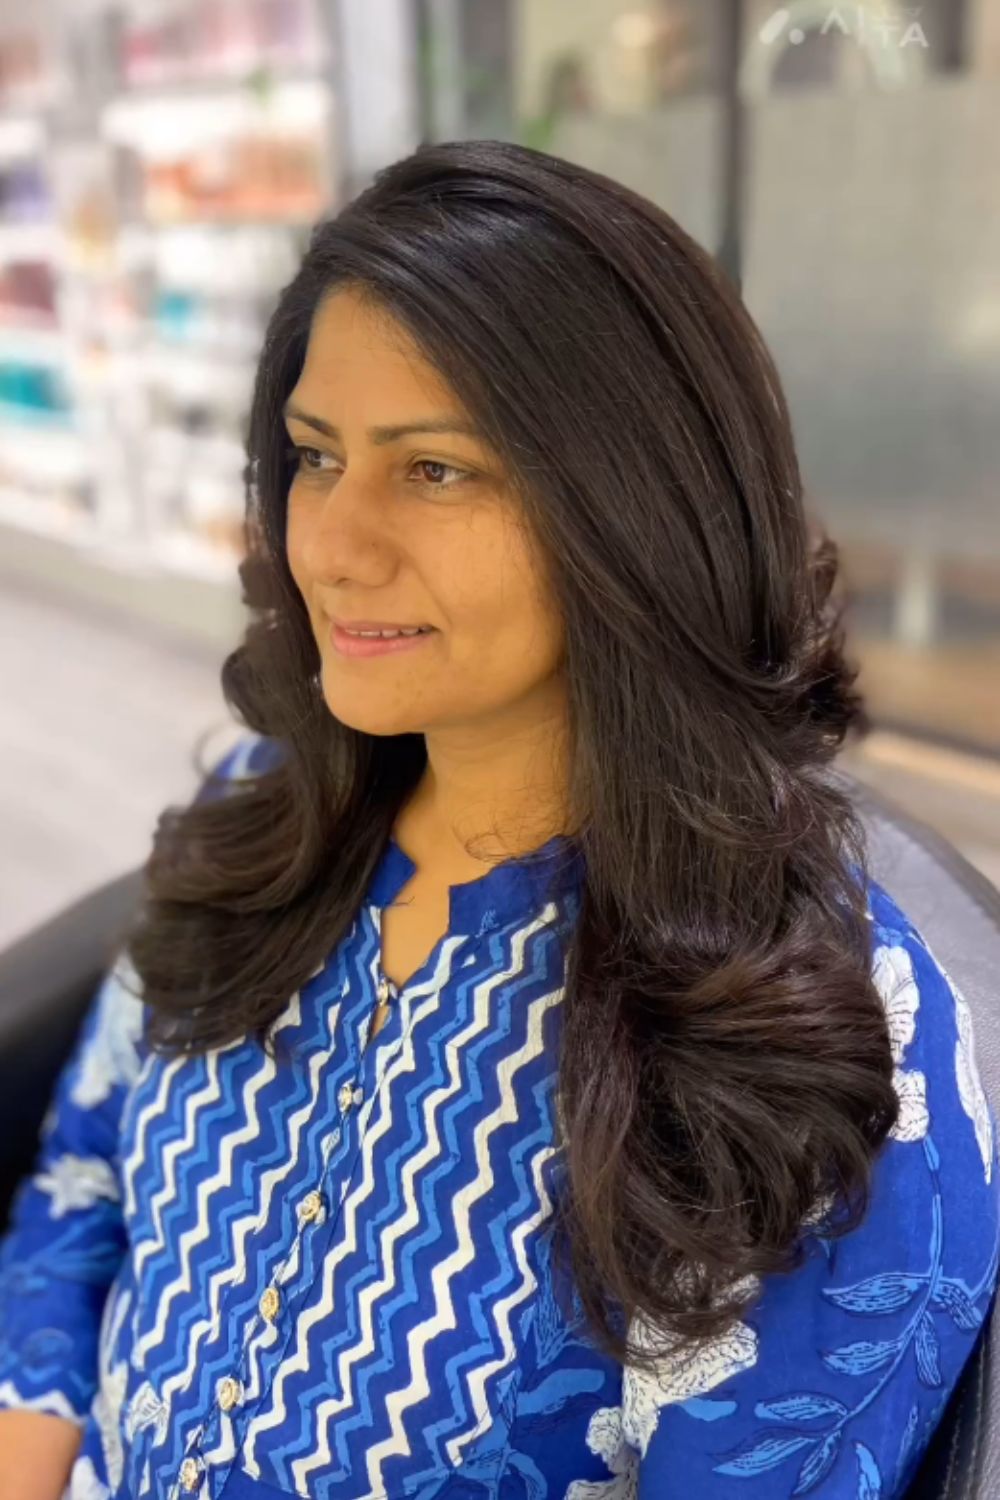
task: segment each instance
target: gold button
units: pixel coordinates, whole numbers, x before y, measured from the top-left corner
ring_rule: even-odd
[[[377,993],[380,1003],[385,1003],[389,996],[389,985],[387,979],[383,976],[379,981]]]
[[[197,1460],[192,1457],[188,1457],[183,1460],[180,1470],[180,1476],[181,1482],[185,1489],[190,1490],[196,1489],[199,1483],[199,1466]]]
[[[229,1410],[240,1400],[242,1392],[240,1382],[233,1377],[228,1376],[221,1379],[216,1390],[220,1407],[224,1410]]]
[[[323,1201],[321,1193],[316,1190],[312,1190],[302,1199],[299,1205],[299,1216],[304,1221],[311,1221],[318,1217],[323,1207]]]
[[[275,1287],[269,1286],[263,1293],[259,1301],[259,1309],[263,1317],[268,1321],[272,1321],[276,1315],[279,1307],[280,1301],[279,1293]]]
[[[353,1086],[349,1083],[345,1083],[338,1092],[338,1103],[341,1109],[345,1111],[350,1108],[353,1100]]]

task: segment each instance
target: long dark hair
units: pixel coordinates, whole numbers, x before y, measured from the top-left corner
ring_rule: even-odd
[[[806,512],[783,388],[755,323],[713,260],[660,208],[602,174],[528,147],[482,139],[426,145],[387,168],[334,218],[316,225],[299,271],[279,295],[257,370],[247,437],[246,557],[239,568],[251,623],[221,672],[224,696],[241,723],[281,744],[283,760],[216,799],[165,810],[146,869],[146,899],[127,946],[151,1014],[150,1045],[166,1053],[218,1046],[248,1035],[270,1046],[269,1026],[351,925],[397,815],[427,764],[423,735],[368,736],[335,720],[321,695],[319,649],[283,549],[290,470],[281,409],[302,368],[312,315],[326,292],[350,285],[404,324],[503,457],[552,576],[565,623],[575,838],[587,873],[569,948],[555,1125],[567,1184],[556,1215],[577,1299],[599,1344],[615,1358],[644,1368],[663,1345],[716,1334],[750,1301],[757,1275],[800,1264],[804,1223],[845,1234],[868,1212],[871,1163],[897,1117],[886,1016],[873,982],[864,831],[831,761],[847,734],[870,727],[845,650],[837,547]]]

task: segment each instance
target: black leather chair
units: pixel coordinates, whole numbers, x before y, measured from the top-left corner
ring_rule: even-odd
[[[33,1164],[39,1130],[57,1075],[69,1053],[90,1000],[113,957],[141,890],[141,870],[134,870],[87,895],[0,954],[0,1225],[7,1223],[12,1189]],[[977,1061],[983,1085],[996,1108],[1000,1099],[1000,893],[940,835],[849,775],[838,770],[833,774],[847,785],[869,833],[872,872],[923,932],[967,999],[975,1024]],[[1000,1353],[1000,1325],[992,1308],[905,1500],[986,1500],[1000,1495],[1000,1395],[995,1374]]]

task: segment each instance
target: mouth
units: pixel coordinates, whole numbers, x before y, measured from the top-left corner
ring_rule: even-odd
[[[369,633],[358,633],[350,631],[331,621],[328,632],[330,643],[338,654],[348,657],[366,657],[386,655],[401,651],[417,649],[437,633],[436,628],[428,627],[404,631]]]

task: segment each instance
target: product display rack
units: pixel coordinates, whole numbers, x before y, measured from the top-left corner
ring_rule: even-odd
[[[334,60],[318,0],[131,0],[130,4],[51,0],[38,16],[0,23],[0,528],[75,549],[80,561],[149,578],[172,575],[233,589],[242,546],[244,437],[253,374],[266,323],[278,291],[293,275],[313,224],[333,210],[341,172],[335,132]]]

